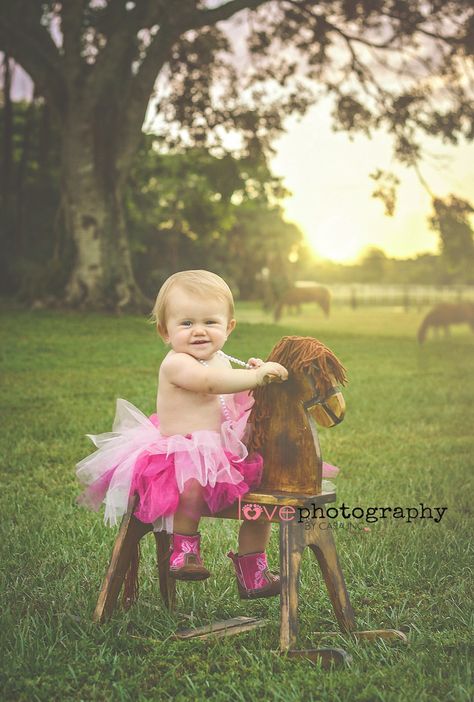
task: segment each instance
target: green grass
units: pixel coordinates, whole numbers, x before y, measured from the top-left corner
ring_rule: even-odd
[[[18,701],[55,700],[222,700],[427,701],[472,700],[468,652],[472,639],[472,417],[474,336],[465,328],[456,328],[450,339],[431,339],[420,350],[414,338],[423,311],[335,308],[328,321],[308,305],[300,316],[287,316],[276,326],[255,305],[244,303],[237,308],[238,325],[225,350],[238,357],[265,356],[280,337],[287,334],[316,335],[336,352],[348,369],[347,412],[343,425],[320,433],[325,460],[340,466],[337,505],[361,506],[448,506],[442,522],[382,520],[367,525],[371,530],[336,528],[335,537],[359,629],[409,627],[409,643],[357,643],[343,636],[331,642],[347,650],[354,660],[349,668],[323,672],[307,660],[288,660],[278,655],[279,599],[243,603],[238,598],[227,550],[235,548],[238,523],[207,519],[202,524],[204,560],[215,576],[202,584],[179,583],[176,614],[170,615],[160,604],[152,536],[144,540],[140,600],[129,612],[118,611],[104,627],[90,622],[115,535],[97,514],[76,507],[75,463],[93,450],[84,433],[110,431],[116,397],[124,397],[146,412],[153,412],[159,363],[166,351],[144,319],[44,312],[3,311],[2,320],[2,423],[0,504],[2,517],[1,699]],[[318,568],[306,552],[303,561],[300,606],[300,646],[330,645],[328,639],[317,640],[312,632],[337,628]],[[177,627],[198,625],[237,615],[268,617],[267,628],[215,641],[174,642],[171,637]],[[277,566],[277,532],[275,526],[269,551],[271,566]]]

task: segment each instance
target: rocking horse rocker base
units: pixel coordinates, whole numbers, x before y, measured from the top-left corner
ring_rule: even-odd
[[[255,404],[249,419],[253,429],[248,452],[258,451],[263,455],[265,468],[262,481],[257,491],[245,495],[241,502],[272,509],[260,510],[259,521],[268,518],[280,527],[280,653],[292,657],[301,656],[321,663],[323,668],[350,663],[350,656],[341,648],[297,649],[299,580],[302,553],[307,546],[314,554],[321,570],[340,630],[359,639],[372,640],[379,638],[406,642],[405,633],[394,630],[357,631],[353,612],[325,509],[327,503],[335,501],[335,492],[322,491],[322,459],[316,423],[329,428],[343,420],[345,404],[337,383],[345,383],[344,369],[331,351],[318,341],[309,337],[284,337],[273,350],[268,360],[279,362],[289,370],[289,378],[282,386],[268,385],[254,391]],[[124,582],[123,604],[127,609],[138,596],[138,566],[139,542],[153,527],[138,520],[133,514],[139,497],[135,494],[130,501],[128,511],[122,521],[94,614],[94,621],[101,623],[110,617],[116,606],[121,587]],[[169,570],[171,536],[165,532],[154,532],[157,551],[159,586],[164,605],[172,611],[175,605],[176,583]],[[177,632],[176,639],[231,635],[263,626],[266,622],[253,618],[239,617],[205,627]],[[307,505],[321,510],[315,528],[307,529],[305,523],[288,519],[288,509]],[[204,516],[231,519],[243,519],[236,504],[221,512]],[[283,517],[281,507],[288,507]],[[324,635],[336,635],[336,631]]]

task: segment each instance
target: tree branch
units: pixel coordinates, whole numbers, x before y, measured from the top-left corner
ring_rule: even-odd
[[[125,84],[121,101],[122,107],[122,121],[119,132],[118,159],[122,167],[126,170],[134,155],[136,147],[141,137],[141,129],[150,99],[158,74],[167,61],[172,47],[180,35],[176,30],[174,34],[165,23],[160,29],[149,46],[145,57],[136,75],[129,80],[128,86]]]
[[[120,132],[119,147],[119,162],[125,171],[133,156],[141,134],[140,130],[144,120],[149,100],[159,72],[167,61],[172,47],[182,34],[188,31],[201,28],[229,18],[234,14],[244,9],[254,9],[270,0],[233,0],[211,10],[195,10],[195,0],[191,0],[185,5],[184,1],[174,13],[167,4],[167,16],[161,15],[160,20],[160,28],[147,50],[146,55],[136,75],[129,81],[129,90],[124,90],[122,103],[124,110]]]
[[[114,28],[108,34],[107,45],[100,53],[87,82],[87,92],[93,100],[98,98],[106,85],[115,77],[118,67],[122,65],[125,58],[130,65],[132,61],[132,53],[136,54],[137,44],[137,34],[140,29],[146,29],[161,22],[163,9],[162,3],[150,0],[143,0],[135,6],[133,10],[127,11],[123,2],[112,1],[107,9]]]
[[[248,9],[253,10],[264,4],[269,2],[269,0],[230,0],[230,1],[210,10],[199,10],[190,14],[189,19],[190,25],[187,29],[196,29],[215,24],[220,21],[225,20],[244,9]]]
[[[413,165],[413,167],[420,183],[433,200],[435,199],[435,196],[433,192],[430,188],[427,182],[423,176],[421,172],[417,161]]]
[[[371,48],[386,50],[398,50],[393,45],[393,41],[399,36],[395,31],[391,37],[382,43],[374,42],[359,36],[349,35],[333,23],[329,22],[325,15],[315,15],[305,4],[297,2],[294,0],[285,0],[283,1],[297,8],[316,22],[323,22],[332,31],[334,31],[342,36],[347,40],[361,43]]]
[[[24,8],[21,14],[12,4],[8,7],[3,4],[0,13],[0,49],[5,50],[30,76],[35,84],[37,91],[45,97],[53,109],[60,113],[63,109],[66,89],[61,58],[58,50],[46,28],[39,23],[35,24],[31,16],[25,15]]]
[[[453,46],[458,46],[463,44],[462,40],[458,37],[440,34],[431,31],[421,26],[423,22],[429,21],[432,19],[424,16],[422,19],[414,23],[414,32],[418,32],[428,37]],[[401,22],[403,21],[401,17],[396,14],[388,12],[381,12],[381,16],[384,16],[396,21]]]
[[[61,30],[63,35],[64,67],[65,72],[68,82],[75,82],[81,71],[83,62],[81,56],[81,45],[82,25],[84,5],[84,0],[70,0],[62,4],[61,13]]]

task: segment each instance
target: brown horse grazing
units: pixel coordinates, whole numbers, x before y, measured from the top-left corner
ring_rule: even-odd
[[[307,302],[316,302],[327,317],[329,316],[331,295],[329,289],[323,286],[302,287],[294,287],[287,290],[277,302],[274,311],[274,320],[278,322],[282,315],[283,310],[285,306],[296,308],[299,313],[302,303]]]
[[[468,323],[474,333],[474,302],[460,302],[458,303],[441,303],[437,305],[426,315],[421,324],[418,331],[418,341],[421,345],[425,341],[430,327],[436,328],[443,327],[447,335],[450,324],[455,324]]]
[[[321,492],[321,476],[322,462],[317,430],[313,425],[314,421],[324,427],[333,427],[344,419],[345,405],[343,396],[336,384],[346,384],[346,371],[335,355],[321,342],[311,337],[287,336],[281,339],[272,350],[267,360],[280,363],[287,368],[289,376],[287,382],[280,384],[271,384],[256,388],[253,392],[255,403],[249,418],[251,432],[248,447],[249,452],[258,451],[264,456],[264,470],[262,482],[255,492],[276,491],[280,493],[289,492],[314,495]]]

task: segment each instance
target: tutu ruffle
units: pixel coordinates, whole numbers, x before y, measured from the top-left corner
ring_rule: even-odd
[[[98,511],[101,504],[105,504],[104,522],[114,527],[127,511],[130,497],[138,493],[139,502],[134,514],[141,522],[154,524],[154,530],[173,531],[173,516],[178,507],[180,496],[188,479],[196,479],[203,488],[203,497],[211,513],[219,512],[260,484],[262,476],[263,460],[257,452],[250,457],[244,442],[249,432],[248,418],[254,401],[247,391],[225,396],[231,419],[222,422],[221,431],[199,430],[186,435],[165,436],[160,432],[159,417],[155,414],[148,417],[131,403],[118,398],[112,432],[88,436],[97,447],[96,451],[78,463],[76,472],[78,479],[86,488],[76,500],[79,505]],[[340,470],[336,467],[323,462],[323,477],[334,477]],[[335,486],[324,480],[323,489],[329,490]]]
[[[97,447],[96,451],[77,464],[77,477],[86,488],[77,499],[78,504],[98,511],[101,503],[105,504],[104,523],[114,526],[127,511],[130,497],[137,492],[139,503],[134,513],[137,518],[146,523],[155,523],[155,530],[164,529],[172,533],[173,514],[176,510],[186,482],[191,479],[197,480],[203,488],[203,496],[212,514],[234,503],[238,498],[260,484],[264,461],[258,453],[250,457],[243,441],[248,433],[248,417],[253,401],[247,391],[225,398],[232,419],[222,422],[221,431],[201,430],[185,435],[164,436],[160,431],[158,415],[147,417],[131,403],[123,399],[117,401],[113,431],[97,435],[87,435]]]

